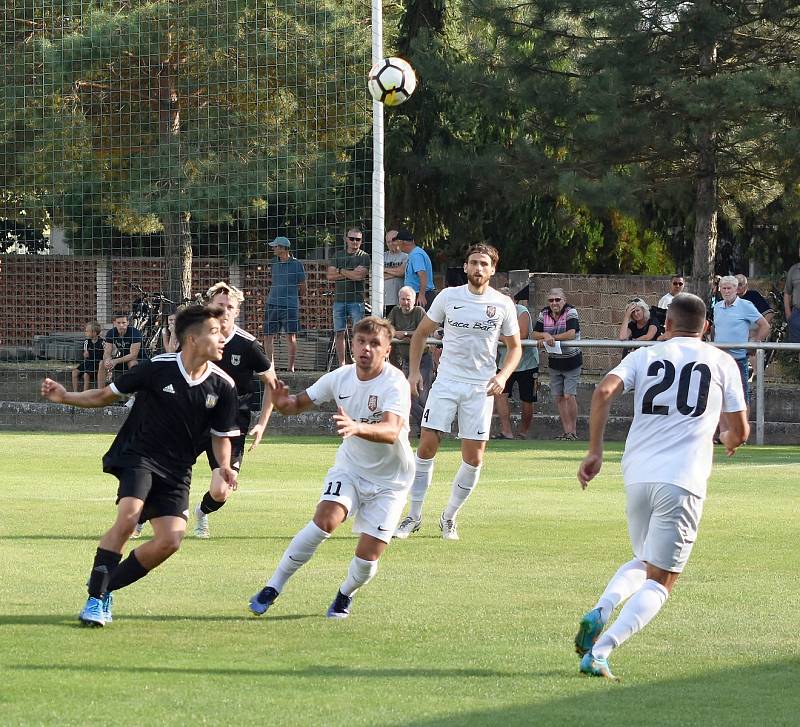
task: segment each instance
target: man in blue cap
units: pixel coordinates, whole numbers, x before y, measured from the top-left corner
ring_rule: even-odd
[[[290,241],[285,236],[278,236],[268,245],[274,250],[274,256],[270,263],[271,269],[271,285],[266,307],[264,328],[265,340],[265,351],[270,360],[274,360],[274,337],[282,328],[286,334],[288,345],[288,371],[294,372],[297,347],[296,334],[300,331],[299,296],[306,296],[306,274],[302,263],[290,254]]]

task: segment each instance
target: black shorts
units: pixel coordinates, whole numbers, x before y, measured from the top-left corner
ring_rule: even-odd
[[[77,369],[80,374],[89,374],[96,377],[101,361],[94,361],[90,359],[84,359],[78,365]]]
[[[231,444],[231,468],[238,473],[240,469],[245,450],[246,430],[242,429],[242,434],[234,438],[230,438]],[[210,438],[206,450],[206,453],[210,470],[218,469],[219,465],[215,457]]]
[[[509,377],[503,392],[511,397],[513,391],[515,381],[518,385],[521,402],[532,403],[538,400],[537,394],[538,366],[536,368],[513,372]]]
[[[143,501],[144,505],[140,522],[151,519],[166,516],[176,516],[188,521],[189,507],[189,485],[185,483],[178,483],[165,479],[145,468],[127,468],[112,472],[119,479],[119,485],[117,493],[117,505],[123,497],[133,497]]]

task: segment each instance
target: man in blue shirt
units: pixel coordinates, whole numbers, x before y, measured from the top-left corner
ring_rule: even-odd
[[[769,324],[752,303],[737,296],[737,279],[733,275],[720,278],[719,289],[723,299],[714,305],[714,341],[718,343],[726,343],[747,342],[750,338],[751,327],[756,326],[752,338],[756,341],[766,340],[770,330]],[[734,359],[739,367],[745,399],[749,402],[749,377],[748,354],[746,349],[725,349]]]
[[[269,295],[267,301],[264,326],[266,355],[272,361],[274,357],[274,338],[282,328],[286,334],[288,346],[288,372],[294,372],[297,348],[296,335],[300,330],[299,305],[299,295],[306,296],[306,274],[302,263],[289,254],[290,242],[285,236],[277,236],[269,245],[273,250],[275,255],[270,264],[271,270],[271,282]]]
[[[436,295],[431,259],[424,250],[416,245],[413,234],[407,229],[403,228],[398,231],[396,240],[400,242],[402,251],[408,254],[404,280],[404,285],[412,288],[417,295],[416,304],[428,309]]]

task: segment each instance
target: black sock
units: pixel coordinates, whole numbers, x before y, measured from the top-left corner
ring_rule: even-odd
[[[220,509],[225,503],[225,501],[220,502],[213,499],[210,492],[206,492],[203,497],[200,506],[202,512],[207,515]]]
[[[149,571],[141,565],[135,555],[136,551],[134,549],[129,555],[114,571],[108,583],[108,592],[115,591],[125,587],[144,577]]]
[[[122,557],[121,554],[98,547],[94,559],[93,567],[87,584],[89,597],[102,598],[108,589],[108,583],[111,575],[118,566]]]

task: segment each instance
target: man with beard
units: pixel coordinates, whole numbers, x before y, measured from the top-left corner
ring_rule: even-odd
[[[444,328],[443,349],[436,380],[431,388],[422,417],[422,429],[415,462],[416,469],[410,497],[411,503],[408,515],[397,529],[395,537],[403,539],[420,529],[424,499],[432,479],[434,460],[443,435],[450,432],[453,420],[457,417],[461,442],[462,462],[453,482],[450,500],[440,518],[439,524],[444,540],[459,540],[455,518],[477,484],[490,430],[494,395],[501,393],[520,360],[522,351],[516,310],[512,300],[488,285],[495,272],[499,256],[495,247],[478,243],[469,248],[464,266],[468,281],[466,285],[444,289],[434,300],[427,314],[415,331],[411,341],[408,379],[412,396],[418,394],[422,384],[420,365],[427,339],[440,325]],[[507,345],[507,355],[500,371],[496,370],[498,339]]]

